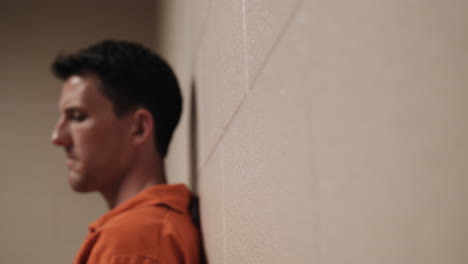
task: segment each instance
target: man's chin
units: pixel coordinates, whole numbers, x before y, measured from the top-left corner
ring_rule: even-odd
[[[82,193],[86,193],[96,191],[94,188],[92,188],[93,185],[82,175],[77,174],[76,172],[70,171],[68,177],[69,184],[72,189],[76,192]]]

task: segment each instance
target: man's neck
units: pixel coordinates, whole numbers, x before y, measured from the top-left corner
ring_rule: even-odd
[[[165,173],[165,171],[162,159],[159,159],[155,162],[147,162],[145,166],[136,166],[120,178],[122,179],[106,190],[100,191],[107,203],[110,210],[116,207],[122,203],[130,199],[145,189],[155,185],[167,183]]]

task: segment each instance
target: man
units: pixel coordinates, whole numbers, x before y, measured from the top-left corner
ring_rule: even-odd
[[[150,264],[199,263],[199,235],[188,213],[191,196],[190,192],[183,184],[173,185],[166,184],[163,160],[167,153],[172,134],[179,120],[181,111],[181,95],[175,76],[164,60],[138,44],[121,41],[104,41],[70,55],[61,55],[53,62],[52,69],[56,76],[64,81],[58,105],[60,116],[52,135],[52,142],[65,149],[69,171],[68,180],[72,188],[78,192],[100,191],[111,210],[89,226],[89,232],[76,258],[74,263],[102,264],[113,263]]]

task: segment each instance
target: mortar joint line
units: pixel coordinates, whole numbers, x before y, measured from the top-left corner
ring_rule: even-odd
[[[269,52],[267,57],[257,73],[251,83],[249,83],[248,78],[246,80],[246,84],[247,90],[242,97],[236,107],[232,114],[230,115],[228,120],[221,131],[221,134],[217,137],[216,141],[209,151],[209,152],[205,159],[202,161],[200,166],[197,165],[199,170],[207,165],[205,164],[210,160],[221,141],[224,137],[227,131],[244,102],[245,101],[250,90],[254,85],[260,74],[263,70],[267,62],[273,53],[276,49],[280,41],[283,37],[293,20],[294,16],[302,5],[304,0],[298,1],[285,25],[278,36]],[[247,47],[246,45],[247,41],[246,36],[245,9],[245,4],[244,6],[246,0],[242,0],[243,17],[244,37],[244,57],[246,61],[244,65],[247,78],[247,68],[248,61],[246,56],[247,52]]]
[[[195,45],[193,50],[194,54],[190,55],[192,56],[191,61],[191,68],[192,78],[195,71],[195,68],[196,60],[202,45],[203,39],[206,34],[208,23],[212,13],[213,0],[209,0],[209,3],[208,12],[205,18],[204,18],[200,34],[198,37],[197,42]],[[193,39],[193,34],[192,37]]]
[[[246,89],[246,93],[248,94],[250,89],[249,82],[249,67],[248,62],[249,64],[249,58],[247,32],[247,17],[246,4],[246,0],[242,0],[242,9],[243,37],[243,42],[244,48],[243,46],[244,52],[244,71],[246,86],[245,84]]]
[[[244,93],[238,104],[232,114],[231,114],[229,119],[225,125],[224,125],[220,135],[217,137],[216,141],[209,151],[209,152],[205,159],[201,162],[201,166],[198,167],[198,170],[200,170],[206,166],[206,165],[213,155],[218,146],[221,145],[221,142],[224,137],[234,118],[237,114],[237,113],[246,99],[248,94]]]
[[[269,50],[265,59],[262,63],[254,77],[253,75],[252,81],[248,83],[248,90],[254,89],[253,88],[255,83],[258,78],[261,74],[265,67],[267,63],[270,59],[272,55],[283,38],[287,30],[290,26],[293,20],[294,16],[298,12],[300,8],[303,4],[304,0],[299,0],[296,4],[283,27],[274,42],[273,45],[270,50]]]
[[[216,141],[213,146],[209,152],[208,156],[203,160],[199,169],[203,168],[206,164],[211,158],[215,151],[217,147],[220,143],[231,123],[234,117],[238,112],[240,107],[246,98],[250,88],[249,84],[248,67],[248,59],[247,36],[246,13],[246,8],[245,1],[247,0],[242,0],[242,20],[243,36],[244,66],[244,70],[243,68],[245,79],[245,92],[231,115],[230,115],[228,120],[221,130],[221,135],[219,135]]]

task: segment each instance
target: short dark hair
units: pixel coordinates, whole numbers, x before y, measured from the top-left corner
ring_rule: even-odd
[[[155,140],[156,148],[162,157],[166,156],[171,138],[180,118],[182,107],[182,98],[178,83],[174,73],[166,61],[146,48],[139,44],[125,41],[106,40],[71,54],[59,54],[52,64],[52,71],[60,80],[65,80],[72,75],[84,75],[88,73],[96,74],[100,79],[103,85],[99,88],[103,94],[108,97],[113,104],[116,116],[120,117],[140,107],[144,107],[151,112],[155,125]]]

